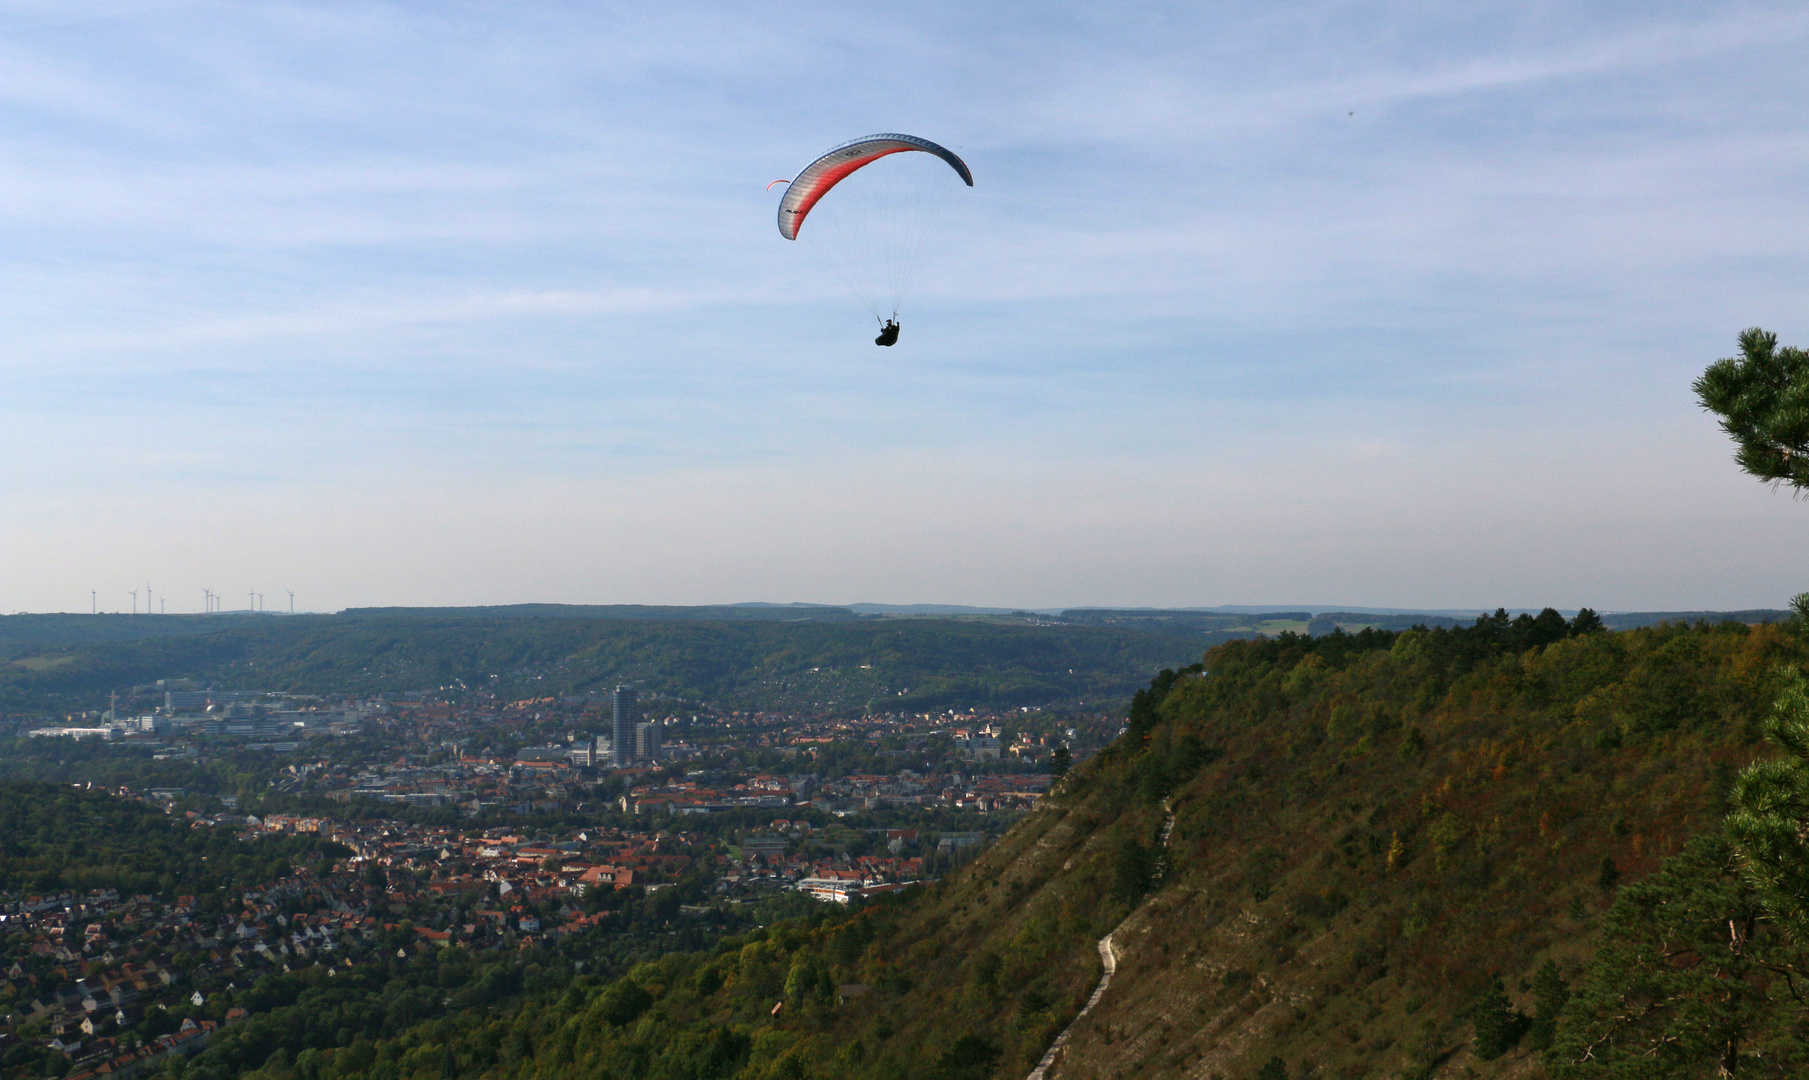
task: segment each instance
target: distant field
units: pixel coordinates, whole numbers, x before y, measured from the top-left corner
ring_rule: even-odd
[[[1307,624],[1306,620],[1268,620],[1253,624],[1253,630],[1271,636],[1286,632],[1304,633]]]
[[[10,661],[13,665],[26,670],[36,672],[50,670],[71,665],[77,662],[77,658],[70,655],[61,655],[57,656],[34,656],[17,659]]]

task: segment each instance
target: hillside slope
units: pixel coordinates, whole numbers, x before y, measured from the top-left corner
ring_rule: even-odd
[[[1082,779],[1081,789],[1137,783],[1146,800],[1172,782],[1179,823],[1169,856],[1174,870],[1123,932],[1116,989],[1075,1033],[1062,1075],[1207,1076],[1251,1071],[1272,1056],[1334,1076],[1390,1075],[1445,1063],[1487,1075],[1537,1074],[1533,1060],[1512,1054],[1488,1064],[1471,1060],[1462,1009],[1498,971],[1513,992],[1548,958],[1572,975],[1588,955],[1591,930],[1618,883],[1642,877],[1716,821],[1735,769],[1753,753],[1775,663],[1801,660],[1800,646],[1774,627],[1724,626],[1589,634],[1520,649],[1509,626],[1491,640],[1475,632],[1228,645],[1213,654],[1209,676],[1182,677],[1165,696],[1147,749]],[[1224,754],[1188,780],[1167,768],[1190,738]],[[1524,990],[1510,995],[1534,1011]]]

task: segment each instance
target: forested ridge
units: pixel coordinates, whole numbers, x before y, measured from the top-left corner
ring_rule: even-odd
[[[51,712],[100,706],[109,691],[171,677],[193,679],[221,689],[333,694],[436,690],[493,692],[508,697],[588,693],[631,680],[646,691],[725,708],[841,712],[1121,702],[1163,667],[1185,666],[1210,645],[1256,636],[1262,619],[1306,621],[1308,612],[1278,612],[1257,618],[1213,613],[1076,609],[1055,618],[866,618],[840,608],[608,608],[519,605],[476,609],[373,609],[328,616],[123,616],[17,615],[0,617],[0,711]],[[1456,619],[1333,612],[1318,617],[1316,630],[1360,620],[1398,632],[1417,622],[1455,629]],[[1742,621],[1777,620],[1786,612],[1734,612]],[[1657,615],[1608,615],[1610,629]]]
[[[1086,998],[1100,971],[1094,941],[1117,926],[1118,974],[1098,1008],[1079,1023],[1053,1075],[1166,1077],[1707,1076],[1731,1060],[1735,1075],[1797,1076],[1803,1010],[1795,947],[1738,866],[1720,823],[1748,762],[1774,759],[1772,704],[1807,658],[1799,627],[1694,624],[1615,632],[1550,613],[1456,628],[1239,641],[1217,647],[1198,665],[1165,672],[1136,696],[1125,737],[1075,771],[1002,841],[942,882],[853,913],[834,908],[619,971],[585,974],[390,1033],[349,1026],[329,1036],[285,1037],[281,1017],[232,1029],[190,1066],[196,1075],[318,1080],[346,1077],[948,1078],[1021,1077]],[[1165,799],[1178,817],[1167,853],[1155,850]]]
[[[212,634],[56,644],[13,642],[0,660],[0,708],[24,710],[103,701],[108,690],[168,677],[192,678],[227,689],[366,694],[451,687],[518,696],[591,692],[630,679],[646,690],[733,708],[841,710],[988,707],[1123,700],[1157,669],[1196,657],[1200,644],[1182,634],[1096,626],[1045,626],[950,619],[831,621],[598,619],[478,615],[370,615],[231,622]]]

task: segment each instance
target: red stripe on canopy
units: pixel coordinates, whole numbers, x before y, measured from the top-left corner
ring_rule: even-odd
[[[879,158],[915,148],[898,146],[846,161],[825,169],[801,184],[795,182],[788,190],[788,218],[782,227],[782,233],[789,225],[788,239],[795,239],[807,215],[827,192],[848,175]],[[792,197],[791,193],[802,190],[802,197]]]
[[[944,147],[916,136],[891,133],[869,136],[834,147],[800,172],[790,186],[779,207],[778,224],[781,234],[787,239],[795,240],[804,219],[817,202],[838,182],[853,172],[881,157],[907,151],[927,152],[941,158],[951,166],[968,186],[974,185],[971,174],[966,165],[958,156]]]

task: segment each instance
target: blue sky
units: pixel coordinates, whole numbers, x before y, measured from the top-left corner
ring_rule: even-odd
[[[208,586],[239,608],[251,589],[314,610],[385,603],[859,601],[1017,605],[1313,602],[1401,607],[1585,605],[1616,609],[1776,606],[1809,584],[1809,506],[1743,477],[1688,382],[1751,324],[1809,345],[1809,12],[1790,4],[727,5],[0,4],[0,610],[124,609],[147,581],[173,611],[197,609]],[[954,146],[973,168],[911,297],[899,348],[874,349],[870,317],[826,266],[777,236],[768,184],[845,138],[894,129]]]

